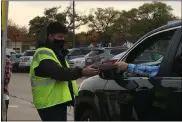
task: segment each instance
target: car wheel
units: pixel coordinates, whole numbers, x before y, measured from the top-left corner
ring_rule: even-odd
[[[94,111],[92,110],[86,110],[82,115],[80,121],[97,121],[98,119],[98,118]]]

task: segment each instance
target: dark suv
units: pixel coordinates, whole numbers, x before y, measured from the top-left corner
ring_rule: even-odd
[[[180,22],[167,25],[163,26],[152,31],[148,33],[138,40],[131,49],[127,50],[123,57],[119,59],[128,63],[133,63],[137,57],[142,55],[142,53],[149,50],[158,52],[164,55],[162,59],[157,63],[153,63],[151,62],[147,65],[160,65],[160,69],[157,75],[151,78],[139,76],[133,73],[124,72],[120,72],[116,70],[101,70],[99,75],[94,76],[87,79],[82,82],[79,89],[79,95],[75,99],[75,121],[84,121],[88,120],[92,121],[96,120],[107,121],[136,120],[172,120],[182,120],[181,92],[182,90],[182,64],[181,66],[182,58],[182,39],[181,32],[182,22]]]

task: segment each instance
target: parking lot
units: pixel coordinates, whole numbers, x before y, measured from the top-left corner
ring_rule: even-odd
[[[8,110],[8,120],[40,120],[40,118],[37,112],[32,103],[32,96],[30,83],[29,76],[27,73],[13,73],[12,76],[11,81],[9,85],[10,97],[10,102]],[[73,108],[68,108],[68,117],[67,115],[68,120],[73,120]],[[78,85],[86,78],[82,78],[77,80]]]

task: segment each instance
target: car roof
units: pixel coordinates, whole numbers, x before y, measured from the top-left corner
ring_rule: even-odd
[[[28,52],[32,51],[32,52],[37,50],[24,50]]]
[[[129,48],[121,47],[103,47],[103,49],[127,49]]]
[[[81,47],[79,48],[73,48],[70,50],[74,50],[85,49],[92,49],[88,47]]]
[[[90,50],[104,50],[104,48],[93,48]]]

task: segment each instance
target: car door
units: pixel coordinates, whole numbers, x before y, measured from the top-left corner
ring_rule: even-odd
[[[163,67],[161,64],[161,68],[159,74],[161,74],[162,77],[157,77],[157,81],[156,79],[151,79],[150,81],[154,86],[155,87],[151,90],[154,92],[155,96],[154,95],[154,100],[152,108],[153,116],[150,116],[154,118],[152,119],[159,120],[177,121],[182,120],[181,114],[182,116],[182,103],[181,99],[182,85],[182,72],[181,74],[182,68],[182,63],[181,65],[182,59],[182,44],[181,39],[175,43],[169,55],[167,56],[169,60],[168,61],[163,63]],[[179,33],[178,38],[180,38],[181,38],[181,33]]]
[[[125,72],[123,73],[122,71],[122,73],[118,75],[118,77],[113,80],[108,80],[107,84],[105,85],[104,92],[107,97],[107,104],[106,109],[108,109],[108,115],[110,118],[110,120],[117,120],[115,121],[122,120],[149,120],[152,118],[149,116],[154,114],[152,107],[153,101],[154,98],[155,100],[154,91],[153,93],[154,84],[151,83],[151,79],[150,79],[146,77],[140,77],[132,73]],[[176,40],[177,35],[179,34],[178,29],[179,28],[172,28],[170,29],[164,30],[159,32],[155,32],[144,39],[139,43],[127,53],[126,54],[124,59],[121,59],[129,63],[130,63],[134,62],[137,57],[147,50],[158,51],[166,55],[166,57],[169,53],[170,52],[165,50],[171,50],[171,44],[173,44]],[[163,58],[163,62],[167,61]]]
[[[172,70],[174,60],[170,60],[175,58],[177,50],[179,50],[177,55],[181,54],[179,47],[182,48],[179,45],[180,40],[181,36],[181,30],[178,30],[176,36],[175,36],[173,41],[164,56],[164,58],[162,62],[161,61],[160,69],[157,76],[152,78],[148,78],[148,80],[153,86],[151,89],[145,88],[145,90],[142,88],[137,89],[137,91],[135,95],[134,104],[135,113],[136,113],[140,121],[141,120],[153,120],[153,121],[157,120],[164,121],[168,121],[181,120],[181,85],[182,80],[180,75],[173,75]],[[178,63],[179,68],[181,68],[180,63],[181,64],[179,60]],[[177,71],[181,71],[182,69],[180,69],[180,70]]]

